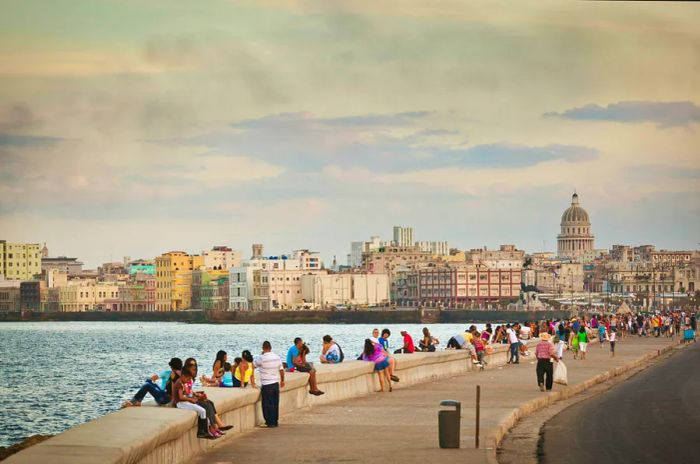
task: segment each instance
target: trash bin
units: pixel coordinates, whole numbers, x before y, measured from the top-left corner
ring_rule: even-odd
[[[439,444],[440,448],[460,448],[460,428],[461,404],[459,401],[451,400],[442,400],[439,406],[446,406],[455,407],[455,410],[439,410]]]

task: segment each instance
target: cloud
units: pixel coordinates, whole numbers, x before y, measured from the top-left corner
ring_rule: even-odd
[[[441,115],[428,111],[322,117],[306,112],[275,114],[233,123],[229,128],[219,132],[185,139],[190,143],[206,146],[215,153],[246,153],[252,157],[280,164],[293,171],[315,172],[327,166],[335,166],[345,170],[361,168],[371,171],[389,173],[424,169],[452,167],[509,167],[528,166],[552,160],[579,162],[595,159],[598,155],[598,150],[587,146],[556,144],[534,146],[504,142],[469,146],[465,143],[466,135],[461,131],[433,127],[433,119]]]
[[[453,164],[463,167],[493,167],[513,168],[530,166],[549,161],[560,160],[571,162],[580,162],[593,160],[598,157],[598,151],[594,148],[584,146],[572,145],[551,144],[546,146],[531,146],[503,143],[477,145],[464,150],[454,150],[443,152],[448,164]]]
[[[17,147],[28,146],[36,146],[47,145],[56,143],[67,140],[63,138],[59,137],[28,135],[4,134],[0,132],[0,146],[13,146]]]
[[[570,109],[560,113],[556,112],[550,112],[544,113],[543,117],[556,117],[575,120],[598,121],[611,121],[625,123],[654,123],[660,128],[678,127],[700,122],[700,107],[689,101],[658,102],[644,101],[624,101],[611,104],[604,107],[595,104],[591,104],[581,107]]]

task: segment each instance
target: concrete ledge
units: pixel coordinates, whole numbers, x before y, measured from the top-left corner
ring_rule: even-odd
[[[223,420],[235,427],[224,437],[216,441],[197,439],[196,434],[196,416],[195,412],[166,407],[143,407],[120,410],[78,426],[12,456],[7,460],[7,464],[49,462],[53,464],[110,463],[176,463],[187,462],[194,456],[223,443],[240,433],[263,423],[259,389],[221,388],[204,388]],[[286,385],[280,396],[280,413],[286,415],[303,408],[367,395],[379,390],[378,376],[374,374],[373,364],[361,361],[346,361],[337,365],[317,365],[319,386],[326,394],[318,397],[308,394],[308,374],[286,372]],[[393,385],[397,389],[442,378],[455,376],[472,370],[474,366],[465,350],[446,350],[431,353],[396,354],[397,368],[395,374],[400,377],[400,382]],[[506,364],[508,347],[504,345],[497,345],[493,354],[485,356],[491,367]]]

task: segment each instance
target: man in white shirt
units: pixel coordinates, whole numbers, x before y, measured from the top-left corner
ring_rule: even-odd
[[[516,332],[514,328],[509,324],[507,324],[506,332],[510,346],[510,358],[508,362],[509,363],[519,364],[519,349],[520,343]]]
[[[262,354],[256,357],[254,364],[259,371],[259,378],[261,386],[262,400],[262,410],[266,425],[271,428],[278,426],[280,388],[284,388],[285,384],[284,377],[284,370],[281,359],[279,356],[271,351],[271,345],[269,341],[264,341],[262,347]]]

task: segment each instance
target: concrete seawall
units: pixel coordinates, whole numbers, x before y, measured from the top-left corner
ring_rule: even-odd
[[[14,312],[0,312],[0,322],[35,321],[57,322],[62,321],[106,321],[123,322],[127,321],[152,322],[219,323],[226,324],[278,324],[311,323],[355,324],[364,323],[378,324],[423,323],[427,324],[438,323],[456,323],[521,322],[568,318],[571,314],[567,311],[517,311],[495,310],[456,310],[423,309],[419,310],[323,311],[281,311],[259,312],[217,311],[126,312],[38,312],[34,311]]]
[[[243,431],[249,430],[263,422],[258,389],[246,389],[204,388],[225,422],[236,427],[223,438],[215,441],[204,440],[196,438],[196,416],[194,412],[167,407],[152,407],[130,408],[115,412],[73,428],[9,458],[7,463],[28,463],[49,462],[53,464],[108,463],[179,463],[189,461],[193,456],[227,441]],[[286,373],[286,387],[281,392],[280,406],[281,414],[285,415],[301,409],[371,394],[379,390],[379,383],[372,364],[360,361],[347,361],[338,365],[317,365],[319,386],[327,394],[317,397],[308,394],[307,374]],[[474,368],[466,352],[449,350],[432,353],[419,353],[396,356],[398,362],[396,374],[402,380],[394,385],[396,389],[466,373]],[[494,353],[486,356],[490,367],[504,365],[507,359],[506,346],[497,346]]]

